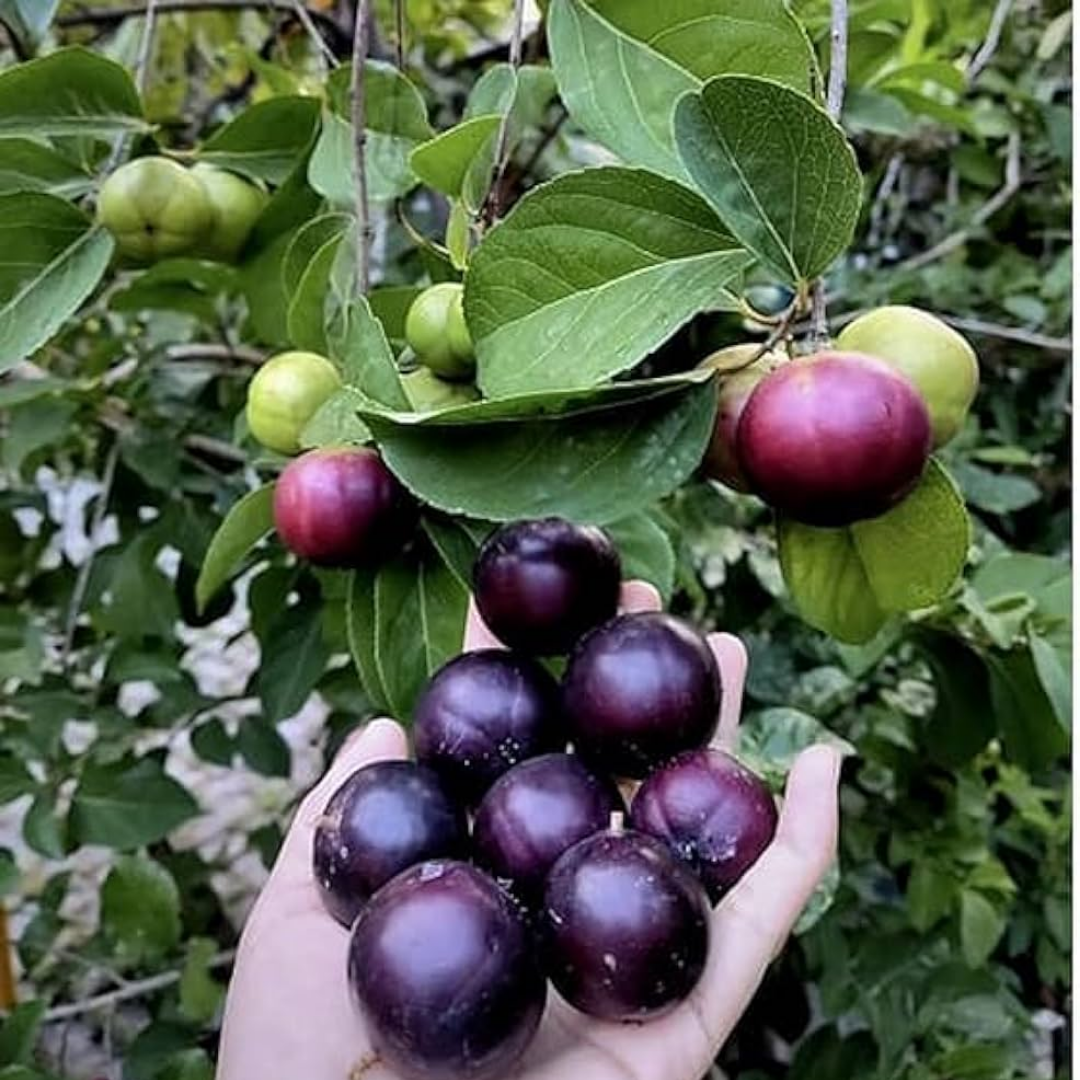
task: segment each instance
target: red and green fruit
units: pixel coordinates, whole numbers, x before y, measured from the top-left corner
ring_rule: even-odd
[[[962,428],[979,387],[979,366],[975,351],[962,335],[931,313],[907,306],[886,306],[867,313],[844,328],[836,342],[839,349],[867,354],[883,360],[910,379],[922,395],[929,411],[935,448],[948,443]]]
[[[572,652],[563,680],[563,707],[574,745],[586,760],[623,777],[639,778],[680,752],[706,745],[716,729],[721,698],[720,672],[708,643],[686,622],[667,614],[651,612],[619,616],[585,636]]]
[[[765,782],[729,755],[713,748],[684,753],[651,774],[642,784],[633,798],[630,820],[633,828],[665,841],[672,854],[686,862],[697,875],[714,901],[737,883],[771,843],[777,827],[777,806]]]
[[[283,543],[298,556],[322,567],[353,568],[373,565],[402,547],[413,531],[418,513],[414,500],[383,462],[377,451],[366,448],[331,448],[311,451],[290,462],[276,482],[273,505],[275,526]]]
[[[708,955],[710,909],[704,888],[683,863],[673,858],[660,840],[634,831],[608,830],[582,840],[563,855],[551,871],[545,893],[546,956],[549,976],[561,995],[576,1008],[592,1016],[615,1021],[645,1020],[662,1015],[688,996],[700,978]]]
[[[107,178],[98,194],[96,212],[98,222],[112,234],[122,255],[144,263],[193,253],[209,233],[213,219],[213,209],[204,187],[188,169],[166,157],[153,156],[136,159],[120,167]]]
[[[419,360],[436,374],[446,379],[469,379],[476,368],[473,345],[466,325],[463,306],[463,287],[460,283],[444,282],[429,287],[417,297],[408,311],[405,328],[406,338]]]
[[[303,351],[291,351],[274,356],[260,367],[249,385],[245,417],[252,435],[266,448],[289,455],[299,452],[302,431],[324,402],[342,386],[336,367],[320,354]]]
[[[313,841],[313,865],[315,880],[326,908],[342,925],[351,926],[366,900],[390,878],[416,864],[431,859],[461,857],[467,855],[468,831],[465,815],[433,771],[411,762],[394,760],[371,763],[350,776],[332,796],[315,829]]]
[[[488,875],[463,862],[430,860],[397,876],[376,893],[358,916],[349,941],[348,977],[372,1046],[384,1067],[406,1080],[499,1080],[510,1075],[514,1064],[527,1047],[539,1023],[546,998],[546,983],[534,955],[532,935],[515,903]]]
[[[239,254],[269,199],[265,191],[234,173],[206,163],[197,163],[190,172],[202,185],[212,208],[212,222],[201,249],[205,257],[231,263]]]
[[[740,419],[737,435],[738,461],[754,492],[776,510],[804,524],[836,528],[881,515],[904,499],[921,479],[931,448],[931,425],[926,405],[911,381],[884,362],[861,354],[827,352],[789,362],[763,379],[753,391]]]
[[[582,635],[616,614],[620,590],[621,564],[617,549],[603,530],[553,517],[511,523],[498,528],[484,543],[474,566],[474,594],[479,611],[489,629],[507,646],[534,654],[549,655],[568,652]]]

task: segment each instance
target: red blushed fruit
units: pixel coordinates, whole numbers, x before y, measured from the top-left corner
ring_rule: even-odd
[[[777,810],[771,792],[761,779],[729,755],[718,750],[706,749],[684,753],[650,775],[639,788],[631,806],[631,822],[634,828],[659,838],[697,873],[713,901],[737,883],[772,841],[777,825]]]
[[[320,566],[347,568],[373,564],[399,548],[407,540],[415,524],[418,508],[410,495],[388,469],[376,451],[364,448],[338,448],[310,451],[290,463],[281,474],[274,492],[274,521],[282,542],[298,556]]]
[[[858,353],[824,353],[785,364],[759,384],[746,404],[737,430],[738,459],[753,491],[776,510],[800,522],[821,527],[839,527],[883,514],[908,495],[921,478],[931,447],[931,425],[926,405],[911,381],[884,363]]]

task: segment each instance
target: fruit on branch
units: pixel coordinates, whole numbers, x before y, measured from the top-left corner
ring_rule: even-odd
[[[922,476],[931,448],[930,418],[924,401],[910,380],[880,360],[856,353],[826,352],[789,362],[758,383],[744,409],[737,431],[737,458],[754,492],[777,511],[805,524],[823,527],[839,527],[883,514],[910,493]]]
[[[701,976],[708,952],[710,911],[705,891],[694,875],[655,838],[633,831],[607,830],[580,841],[560,858],[549,875],[545,896],[548,974],[556,988],[577,1010],[608,1020],[644,1020],[664,1014],[689,994]]]
[[[513,522],[497,529],[483,544],[474,567],[474,593],[479,612],[490,630],[507,646],[542,656],[568,652],[583,634],[616,614],[620,590],[621,564],[617,549],[603,530],[551,517],[543,519]]]
[[[716,370],[720,380],[717,414],[711,439],[703,463],[703,469],[706,475],[739,492],[749,492],[750,486],[738,462],[736,446],[736,437],[739,420],[752,392],[765,376],[785,362],[787,358],[780,353],[769,351],[754,360],[761,352],[761,345],[745,344],[730,347],[713,354],[701,363],[699,367]]]
[[[346,568],[373,565],[401,548],[412,534],[418,511],[413,499],[387,467],[375,450],[367,448],[329,448],[308,452],[289,463],[277,481],[274,494],[274,522],[281,541],[298,556],[320,566]]]
[[[470,379],[475,369],[473,344],[466,325],[463,306],[463,285],[445,281],[425,289],[415,300],[407,313],[405,331],[407,341],[421,362],[439,376],[448,379]]]
[[[422,692],[414,710],[414,739],[417,759],[441,774],[459,798],[474,806],[499,776],[521,761],[558,748],[566,743],[559,716],[559,697],[557,683],[539,663],[526,656],[497,649],[468,652],[452,660],[435,673]]]
[[[580,840],[607,827],[612,813],[625,811],[621,795],[610,780],[592,772],[575,754],[552,753],[521,762],[500,777],[485,795],[474,817],[473,840],[477,861],[498,879],[510,881],[518,898],[531,905],[538,905],[543,897],[544,884],[551,867],[563,853]]]
[[[880,359],[904,374],[919,390],[929,410],[935,448],[947,444],[962,428],[979,387],[979,368],[976,353],[968,341],[954,329],[931,313],[910,306],[886,306],[867,313],[844,328],[836,342],[839,349],[864,353]]]
[[[270,199],[263,189],[232,172],[202,162],[193,166],[191,172],[203,186],[213,211],[211,223],[200,252],[209,258],[225,262],[234,261],[247,241],[255,222]]]
[[[138,262],[148,263],[169,257],[192,254],[208,234],[213,220],[213,209],[203,185],[190,171],[171,159],[159,156],[137,158],[121,166],[108,177],[98,193],[96,213],[98,222],[112,234],[121,253]]]
[[[282,454],[298,453],[303,429],[326,400],[342,386],[336,367],[329,360],[319,354],[303,351],[290,351],[273,357],[260,367],[249,384],[246,411],[248,426],[254,437],[263,445]]]
[[[465,857],[468,845],[468,826],[464,815],[434,771],[406,760],[373,762],[351,775],[333,794],[315,828],[313,843],[314,877],[327,910],[344,926],[351,926],[365,901],[392,877],[418,863],[435,858]]]
[[[714,901],[738,882],[771,842],[777,827],[777,810],[772,794],[763,780],[726,753],[712,748],[685,752],[648,776],[633,798],[630,820],[633,828],[664,841],[673,854],[691,866]]]
[[[532,935],[515,904],[488,875],[461,861],[425,861],[395,878],[376,893],[357,918],[349,943],[348,976],[372,1045],[385,1067],[407,1080],[494,1080],[508,1076],[538,1027],[546,996],[546,982],[534,955]]]
[[[400,381],[412,408],[419,412],[424,412],[460,406],[478,400],[480,395],[473,384],[460,382],[451,382],[441,378],[428,368],[422,366],[414,370],[400,375]]]
[[[720,669],[708,644],[689,624],[668,614],[650,612],[619,616],[583,637],[571,655],[563,680],[563,707],[574,745],[586,760],[619,776],[640,778],[680,752],[706,745],[717,727],[721,695]]]

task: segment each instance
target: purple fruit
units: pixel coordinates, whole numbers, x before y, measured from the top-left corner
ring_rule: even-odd
[[[394,875],[424,860],[463,855],[467,849],[468,830],[464,812],[454,802],[437,774],[428,768],[404,761],[383,761],[367,765],[350,776],[331,797],[314,833],[313,860],[315,878],[326,908],[343,925],[350,926],[366,900]]]
[[[506,1076],[529,1043],[542,1015],[546,994],[545,981],[534,956],[532,937],[513,901],[488,876],[466,863],[440,860],[421,864],[397,876],[374,895],[356,920],[349,947],[349,980],[374,1050],[391,1071],[410,1080],[492,1080]]]
[[[697,873],[713,901],[737,883],[772,841],[777,825],[777,806],[766,784],[727,753],[711,749],[686,752],[651,774],[636,792],[631,809],[632,827],[662,840]]]
[[[549,876],[545,897],[548,973],[559,992],[580,1011],[607,1020],[641,1020],[666,1013],[692,991],[705,967],[709,944],[709,903],[702,885],[682,863],[672,857],[663,842],[635,831],[608,831],[584,839],[560,857]]]
[[[882,514],[901,501],[915,487],[923,473],[931,448],[932,436],[929,410],[912,382],[882,361],[854,353],[824,353],[790,362],[765,378],[754,390],[743,411],[737,431],[737,456],[754,492],[775,509],[802,523],[825,527],[838,527]]]
[[[477,860],[497,878],[512,882],[517,895],[530,905],[541,898],[547,874],[557,859],[576,842],[607,827],[612,813],[624,809],[623,799],[612,782],[593,773],[573,754],[553,753],[519,763],[498,779],[483,798],[473,822],[473,839]]]
[[[555,749],[566,742],[559,716],[558,686],[545,669],[530,657],[492,648],[464,654],[444,665],[429,681],[415,708],[414,737],[417,759],[440,773],[460,799],[474,805],[498,777],[520,761]]]
[[[540,520],[515,522],[501,527],[485,541],[474,568],[474,591],[478,608],[489,629],[507,646],[543,656],[568,652],[583,634],[616,614],[622,573],[618,552],[608,536],[600,529],[552,517]]]
[[[640,778],[679,752],[706,745],[717,727],[721,694],[720,676],[716,660],[706,641],[688,623],[663,613],[641,613],[619,616],[583,638],[572,654],[563,681],[563,705],[576,749],[590,761],[602,765],[616,775]]]

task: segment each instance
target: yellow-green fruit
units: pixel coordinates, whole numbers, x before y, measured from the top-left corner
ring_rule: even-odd
[[[839,350],[860,352],[879,358],[904,374],[914,383],[926,402],[931,418],[934,446],[939,447],[950,441],[961,429],[978,389],[979,371],[977,356],[969,342],[954,329],[930,313],[909,306],[887,306],[872,311],[849,324],[840,334],[836,344]]]
[[[201,251],[209,258],[226,262],[232,262],[239,253],[251,232],[253,226],[268,201],[268,193],[236,174],[205,163],[198,163],[190,171],[203,185],[213,210],[213,219]]]
[[[164,258],[191,253],[204,239],[212,224],[213,210],[203,185],[183,166],[165,157],[144,157],[123,165],[109,176],[99,192],[97,203],[97,219],[113,236],[121,253],[142,262],[153,262]]]
[[[419,412],[423,412],[453,407],[470,403],[479,399],[479,393],[471,383],[451,382],[440,378],[425,366],[401,376],[401,383],[413,409]]]
[[[337,370],[329,360],[315,353],[292,350],[272,358],[259,369],[249,385],[246,414],[250,431],[261,444],[283,454],[296,454],[300,448],[300,437],[304,428],[321,406],[342,385]]]
[[[463,379],[471,377],[475,369],[473,346],[465,321],[463,306],[463,286],[456,283],[440,283],[427,289],[418,296],[410,308],[406,320],[406,339],[422,363],[444,379]]]

